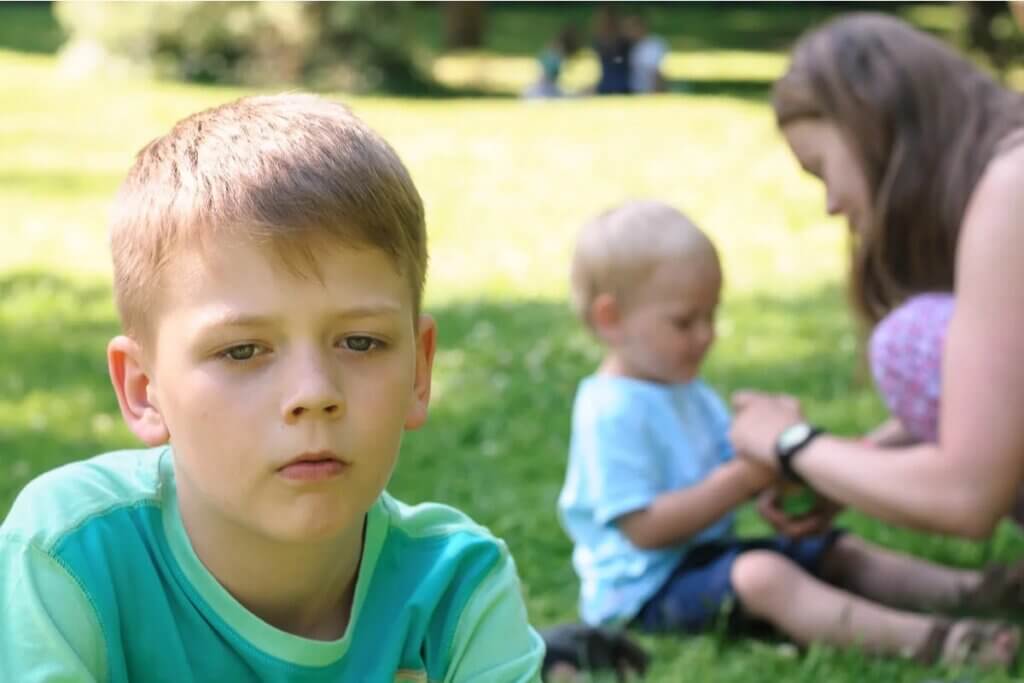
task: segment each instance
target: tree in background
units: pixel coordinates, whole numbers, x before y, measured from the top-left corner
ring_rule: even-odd
[[[445,2],[443,6],[445,30],[445,47],[449,49],[480,48],[483,44],[483,39],[486,28],[484,7],[485,3],[478,1]]]
[[[61,61],[71,70],[131,70],[180,80],[252,85],[295,84],[359,91],[425,92],[435,87],[425,67],[409,24],[410,3],[264,3],[256,2],[222,3],[185,2],[165,3],[88,3],[64,2],[55,5],[55,14],[69,37]]]
[[[970,1],[964,3],[966,15],[967,48],[980,51],[990,62],[1000,77],[1004,77],[1009,66],[1024,55],[1020,33],[1012,22],[1010,2],[988,2]],[[1023,11],[1018,7],[1013,7],[1016,12]]]

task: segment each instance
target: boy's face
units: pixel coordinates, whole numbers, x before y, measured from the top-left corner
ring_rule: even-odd
[[[424,317],[416,330],[409,285],[386,255],[376,249],[332,248],[316,252],[321,278],[291,274],[256,245],[233,241],[213,243],[203,256],[187,253],[175,258],[164,275],[165,291],[154,333],[155,351],[144,363],[149,381],[147,399],[165,427],[174,450],[177,481],[183,516],[222,522],[279,541],[324,541],[354,528],[388,482],[395,463],[403,430],[418,427],[426,418],[434,340],[433,322]]]
[[[628,376],[664,383],[688,382],[698,375],[702,363],[715,338],[715,317],[721,289],[721,272],[716,258],[710,254],[693,256],[683,260],[659,264],[628,305],[620,309],[618,322],[610,340],[610,346],[621,369]]]

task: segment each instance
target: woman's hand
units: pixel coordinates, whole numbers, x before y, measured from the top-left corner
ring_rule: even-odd
[[[831,527],[835,517],[843,510],[842,506],[818,494],[816,504],[810,512],[796,517],[788,516],[782,508],[782,487],[772,487],[764,490],[758,498],[757,508],[759,513],[778,533],[791,538],[799,538],[823,533]]]
[[[775,447],[778,437],[785,428],[803,420],[799,402],[791,396],[768,394],[750,391],[740,391],[732,395],[733,408],[736,412],[730,431],[730,439],[737,454],[742,457],[753,460],[764,466],[777,469]]]

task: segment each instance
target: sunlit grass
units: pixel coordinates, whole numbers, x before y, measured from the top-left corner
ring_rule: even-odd
[[[392,490],[410,501],[434,499],[460,506],[508,540],[517,559],[533,620],[540,625],[574,618],[576,585],[569,562],[570,547],[553,514],[565,462],[569,412],[575,385],[599,360],[600,350],[568,312],[567,263],[577,228],[593,214],[632,196],[660,198],[689,213],[718,243],[726,271],[726,294],[719,325],[720,339],[707,365],[706,378],[724,393],[745,386],[792,392],[807,400],[809,416],[839,433],[858,434],[882,418],[882,410],[857,363],[858,341],[844,304],[845,226],[824,216],[822,188],[799,171],[776,131],[764,100],[678,93],[659,97],[526,103],[505,97],[444,101],[342,97],[390,140],[411,169],[426,203],[432,254],[426,305],[439,321],[440,339],[432,417],[425,429],[407,436]],[[0,247],[0,515],[29,478],[62,462],[135,443],[121,423],[106,375],[103,347],[118,328],[110,296],[105,227],[108,204],[136,150],[184,115],[251,91],[120,80],[77,82],[59,77],[54,58],[0,51],[5,88],[0,95]],[[643,639],[657,654],[651,681],[915,681],[929,675],[920,667],[817,647],[798,658],[793,650],[755,641],[728,642],[711,636]],[[1016,531],[1005,527],[989,545],[910,533],[849,513],[843,522],[879,542],[966,567],[1021,553],[1024,543]],[[771,81],[785,66],[779,52],[746,50],[710,51],[682,44],[666,64],[673,79]],[[513,51],[446,57],[437,70],[452,85],[482,86],[477,71],[495,93],[515,93],[533,78],[534,57]],[[566,74],[573,87],[582,87],[594,73],[592,58],[583,55]],[[748,534],[765,528],[747,509],[740,524]],[[995,682],[1010,678],[978,675],[969,680]]]

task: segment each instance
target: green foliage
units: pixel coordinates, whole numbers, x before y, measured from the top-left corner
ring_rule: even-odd
[[[418,66],[407,22],[409,7],[402,3],[292,3],[264,2],[85,3],[67,2],[56,5],[56,16],[71,38],[67,53],[81,60],[84,54],[99,54],[145,72],[190,81],[258,85],[296,83],[358,91],[399,89],[404,92],[428,89],[431,83]]]
[[[5,4],[0,11],[0,44],[2,48],[32,53],[54,53],[64,41],[66,37],[54,18],[48,4],[11,2]]]

